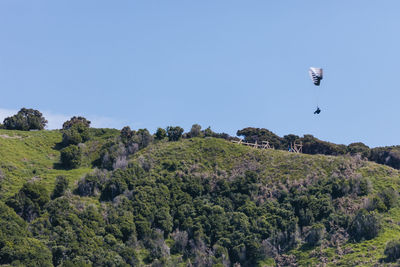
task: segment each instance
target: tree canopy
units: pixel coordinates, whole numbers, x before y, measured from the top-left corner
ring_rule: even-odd
[[[40,111],[32,109],[22,108],[16,115],[9,117],[5,118],[3,122],[3,126],[5,129],[14,130],[21,130],[25,131],[34,130],[43,130],[46,125],[48,121],[45,119]]]

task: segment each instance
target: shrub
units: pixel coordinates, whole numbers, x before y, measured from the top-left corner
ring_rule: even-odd
[[[68,187],[68,181],[65,176],[58,176],[56,179],[55,187],[52,194],[51,198],[54,199],[63,195],[65,191]]]
[[[316,224],[312,226],[307,235],[305,239],[308,245],[313,246],[319,245],[323,237],[325,230],[325,228],[323,224]]]
[[[191,138],[195,137],[199,137],[202,133],[201,132],[201,126],[198,124],[194,124],[194,126],[193,124],[189,133],[189,137]]]
[[[371,149],[371,154],[370,152],[369,160],[374,161],[380,164],[384,164],[392,167],[398,169],[400,169],[400,146],[392,146],[390,147],[379,147]]]
[[[89,128],[91,123],[90,121],[83,117],[79,116],[78,117],[74,116],[69,120],[63,123],[62,129],[65,130],[67,130],[78,124],[81,124],[86,127]]]
[[[169,141],[178,141],[181,137],[184,131],[184,129],[178,126],[172,127],[174,126],[168,126],[166,129],[167,134]]]
[[[387,262],[388,261],[395,261],[400,258],[400,240],[395,240],[388,242],[384,251],[384,255],[386,255]]]
[[[121,140],[125,143],[126,143],[131,139],[134,132],[133,132],[129,126],[125,126],[125,128],[124,126],[120,132],[120,134]]]
[[[103,170],[104,171],[96,170],[95,171],[89,174],[88,174],[82,179],[78,182],[78,185],[75,191],[78,195],[83,196],[95,196],[99,194],[101,192],[102,188],[102,183],[106,180],[108,175],[107,171]]]
[[[147,147],[153,140],[153,138],[152,136],[147,129],[139,129],[133,137],[133,142],[138,144],[140,149]]]
[[[361,142],[356,142],[358,143],[352,143],[348,145],[347,149],[348,151],[351,155],[360,154],[365,158],[367,158],[369,157],[371,152],[369,147]]]
[[[72,145],[76,145],[87,141],[90,139],[89,129],[88,124],[80,121],[76,121],[73,123],[68,123],[68,128],[62,130],[63,136],[62,142],[64,146]]]
[[[42,113],[37,110],[31,109],[22,108],[16,115],[9,117],[5,118],[3,122],[4,126],[5,129],[14,130],[21,130],[25,131],[34,130],[43,130],[47,123],[47,120],[43,117]]]
[[[350,235],[355,241],[368,240],[373,238],[377,236],[380,229],[380,224],[379,220],[374,212],[369,212],[365,209],[361,209],[354,218],[351,223],[348,231]]]
[[[383,212],[387,211],[387,207],[386,206],[382,200],[379,196],[375,196],[371,199],[369,199],[369,203],[368,204],[367,209],[371,211],[374,210],[378,210],[379,212]]]
[[[81,162],[82,153],[79,147],[75,145],[71,145],[61,150],[61,157],[60,159],[63,166],[68,169],[78,168],[80,166]]]
[[[166,138],[167,137],[167,133],[165,129],[161,128],[158,128],[155,134],[155,139],[158,140],[162,140]]]
[[[244,136],[244,141],[247,142],[253,143],[257,141],[259,144],[263,141],[268,141],[273,148],[278,148],[278,149],[282,147],[283,139],[274,133],[266,129],[262,128],[256,128],[248,127],[241,130],[238,130],[237,133],[238,136]]]
[[[342,155],[346,154],[348,148],[344,145],[339,145],[332,143],[320,140],[311,135],[304,135],[304,137],[299,139],[302,141],[303,145],[303,153],[310,154],[315,154],[334,155]]]
[[[46,188],[42,185],[36,182],[29,182],[24,184],[20,191],[7,201],[6,204],[14,209],[17,214],[27,221],[31,221],[37,217],[41,212],[44,206],[50,199],[47,192]]]
[[[398,196],[397,192],[394,189],[390,188],[385,188],[383,191],[378,194],[379,196],[382,200],[386,207],[386,210],[388,210],[392,208],[395,204],[397,202]]]

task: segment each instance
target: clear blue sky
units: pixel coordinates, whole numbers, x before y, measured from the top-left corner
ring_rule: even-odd
[[[75,115],[83,115],[102,126],[120,128],[128,124],[132,128],[147,128],[152,132],[158,127],[178,125],[188,130],[193,123],[234,135],[237,130],[249,126],[266,128],[282,136],[291,133],[299,135],[312,134],[321,139],[344,144],[361,141],[370,146],[376,146],[400,144],[400,93],[398,79],[400,72],[400,1],[343,0],[329,1],[237,1],[233,0],[177,1],[98,1],[39,1],[1,0],[0,5],[0,80],[1,96],[0,109],[5,112],[27,107],[35,108],[59,118]],[[317,94],[307,73],[310,66],[323,67],[325,76]],[[322,112],[319,116],[313,115],[318,97]]]

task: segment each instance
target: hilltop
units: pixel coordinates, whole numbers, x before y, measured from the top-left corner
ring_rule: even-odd
[[[296,154],[281,150],[262,150],[235,144],[222,138],[200,137],[171,140],[163,136],[147,143],[147,133],[102,129],[90,129],[90,139],[78,145],[81,152],[81,162],[78,168],[65,168],[60,161],[63,137],[62,131],[22,131],[0,130],[1,193],[0,200],[0,264],[55,266],[128,265],[209,266],[213,265],[228,266],[239,263],[243,266],[276,266],[357,265],[388,265],[396,260],[390,246],[396,247],[400,233],[400,212],[398,194],[400,187],[400,174],[397,169],[366,160],[361,154],[331,155]]]

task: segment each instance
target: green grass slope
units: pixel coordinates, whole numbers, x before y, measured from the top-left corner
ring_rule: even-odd
[[[0,130],[0,170],[3,175],[0,199],[4,199],[16,193],[22,186],[26,182],[32,180],[40,180],[51,191],[54,185],[55,178],[60,175],[65,176],[72,184],[85,174],[91,171],[91,163],[98,155],[98,151],[107,138],[114,136],[119,131],[113,130],[92,129],[92,140],[83,146],[83,163],[80,168],[71,170],[65,170],[59,167],[60,153],[60,143],[62,139],[62,135],[60,131],[56,130],[46,131],[34,131],[26,132],[22,131]]]

